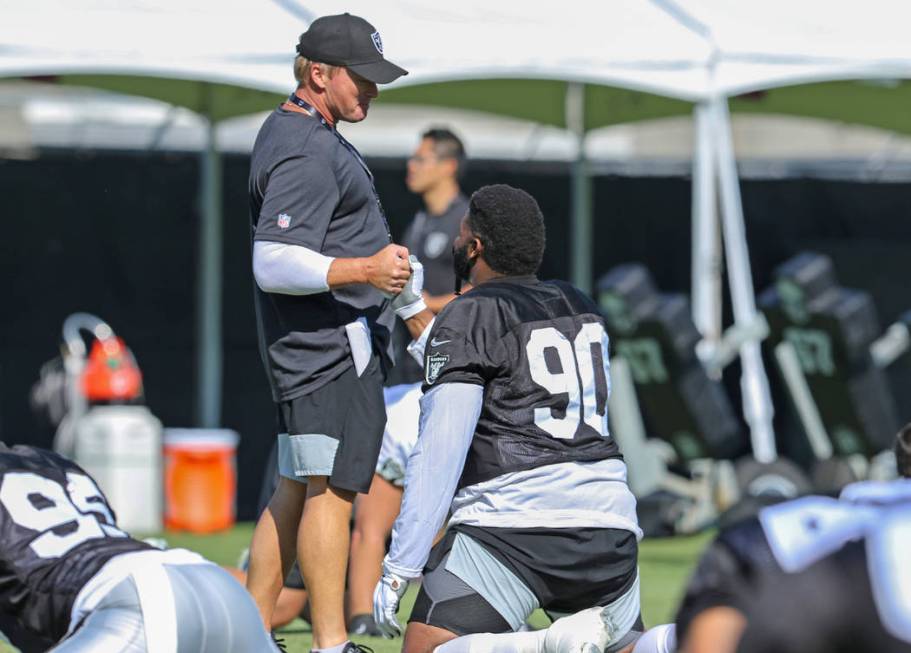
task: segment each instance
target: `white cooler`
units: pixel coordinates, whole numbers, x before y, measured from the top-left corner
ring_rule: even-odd
[[[95,479],[115,512],[119,527],[131,534],[146,534],[159,532],[162,527],[162,424],[145,406],[94,406],[75,425],[75,461]]]

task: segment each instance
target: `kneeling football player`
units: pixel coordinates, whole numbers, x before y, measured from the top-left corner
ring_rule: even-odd
[[[539,281],[535,275],[544,254],[544,223],[536,201],[523,191],[499,184],[476,191],[454,247],[456,274],[472,283],[473,290],[449,303],[435,319],[424,348],[425,379],[419,439],[408,461],[402,507],[373,599],[376,624],[390,635],[400,630],[394,613],[409,581],[423,575],[423,582],[404,638],[405,653],[476,651],[588,651],[606,653],[630,651],[641,632],[637,551],[641,535],[621,453],[607,429],[608,346],[604,323],[591,299],[567,283]],[[531,612],[540,607],[555,617],[572,614],[540,632],[517,632]],[[433,537],[451,511],[447,535],[431,549]]]

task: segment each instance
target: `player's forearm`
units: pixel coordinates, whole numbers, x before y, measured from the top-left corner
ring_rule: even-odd
[[[428,308],[423,310],[412,317],[404,321],[406,327],[413,341],[418,341],[432,323],[435,315],[433,311]],[[423,353],[420,355],[423,357]]]
[[[375,257],[359,258],[333,258],[302,246],[266,241],[256,241],[254,245],[253,258],[254,277],[259,287],[265,292],[295,295],[304,295],[325,292],[332,288],[358,283],[369,283],[376,273],[377,261]]]
[[[332,288],[352,284],[370,284],[384,293],[389,298],[401,292],[412,273],[407,248],[391,243],[370,257],[352,258],[335,258],[328,269],[327,278],[328,285]]]
[[[330,288],[338,287],[353,284],[359,284],[368,283],[370,278],[370,269],[371,259],[367,258],[336,258],[328,268],[327,281]]]
[[[435,316],[426,323],[420,334],[416,336],[409,326],[412,337],[412,342],[408,344],[407,351],[417,363],[420,367],[424,368],[424,356],[426,347],[433,325],[435,322]],[[415,322],[415,327],[418,325]]]
[[[457,296],[453,293],[441,295],[432,295],[425,293],[424,298],[427,307],[435,314],[439,313],[446,305]]]
[[[422,421],[418,441],[408,461],[404,494],[400,513],[395,523],[390,550],[384,561],[385,568],[403,578],[409,579],[419,577],[426,562],[436,533],[444,522],[457,487],[483,403],[483,386],[462,383],[448,383],[431,389],[421,400]]]

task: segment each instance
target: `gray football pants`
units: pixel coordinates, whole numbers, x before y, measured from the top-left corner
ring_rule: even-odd
[[[146,644],[146,626],[149,620],[144,617],[134,577],[128,577],[115,586],[101,601],[71,636],[52,649],[53,653],[268,653],[277,650],[263,627],[256,607],[246,590],[226,572],[214,564],[164,565],[174,602],[174,614],[163,615],[175,621],[177,647],[171,650],[151,650]]]

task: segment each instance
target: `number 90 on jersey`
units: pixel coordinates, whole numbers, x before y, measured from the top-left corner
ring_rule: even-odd
[[[607,399],[610,391],[609,372],[608,337],[601,322],[584,323],[572,341],[562,332],[553,326],[540,327],[531,331],[525,348],[532,380],[553,395],[567,394],[567,402],[564,416],[558,418],[552,406],[534,408],[534,419],[535,425],[557,439],[572,439],[583,422],[603,436],[609,435],[607,420]],[[547,365],[546,353],[549,349],[555,352],[560,364],[560,371],[554,371]]]

